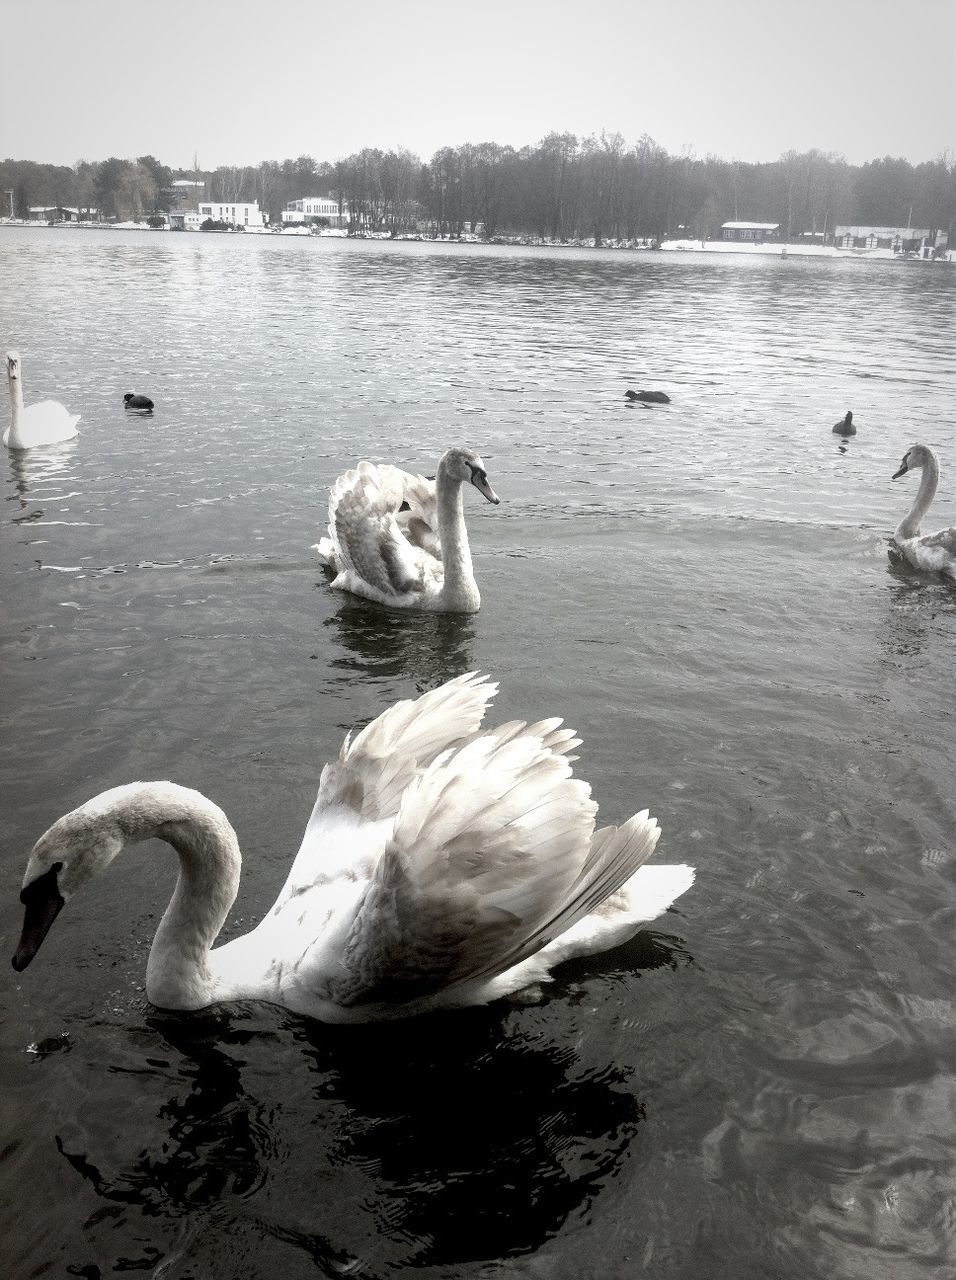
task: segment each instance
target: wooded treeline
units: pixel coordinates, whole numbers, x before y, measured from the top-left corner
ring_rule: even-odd
[[[255,201],[273,222],[291,200],[330,194],[348,206],[351,230],[395,232],[422,230],[453,237],[477,228],[489,239],[502,235],[529,235],[557,240],[593,239],[597,242],[680,236],[714,239],[727,219],[778,222],[783,237],[830,232],[836,224],[907,226],[954,232],[956,219],[956,163],[950,154],[917,165],[890,156],[855,167],[833,153],[788,151],[774,162],[755,163],[672,154],[646,136],[630,146],[618,132],[583,138],[556,133],[520,150],[490,142],[442,148],[426,163],[409,151],[369,149],[330,163],[307,156],[246,166],[174,171],[151,156],[78,163],[72,167],[11,160],[0,161],[0,193],[12,190],[15,216],[26,217],[30,206],[59,205],[97,209],[102,218],[139,219],[170,206],[169,184],[178,177],[205,182],[209,199]]]

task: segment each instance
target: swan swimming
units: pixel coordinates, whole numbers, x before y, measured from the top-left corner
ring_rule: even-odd
[[[891,478],[896,479],[911,470],[922,469],[922,475],[918,491],[910,510],[894,532],[894,542],[908,561],[916,567],[927,571],[945,573],[956,581],[956,526],[925,536],[920,536],[920,525],[934,498],[938,484],[939,466],[935,452],[925,445],[915,444],[904,455],[901,465]]]
[[[9,448],[23,450],[68,440],[77,436],[76,424],[80,421],[80,415],[70,414],[64,405],[56,401],[46,400],[24,407],[20,358],[16,351],[8,351],[6,355],[8,383],[11,406],[11,425],[3,435],[2,443]]]
[[[299,852],[275,904],[253,932],[211,949],[239,889],[241,857],[237,838],[223,811],[199,792],[168,782],[137,782],[106,791],[59,819],[37,842],[29,856],[21,899],[27,909],[13,968],[26,969],[63,905],[128,844],[158,837],[172,845],[180,858],[177,885],[151,945],[146,972],[146,996],[158,1007],[191,1011],[224,1001],[257,998],[330,1023],[393,1020],[442,1008],[483,1004],[547,980],[554,964],[622,944],[692,886],[691,866],[641,866],[652,855],[661,830],[645,809],[619,827],[595,828],[596,805],[585,782],[571,778],[570,753],[581,741],[557,719],[479,728],[496,683],[471,672],[415,699],[399,701],[344,744],[336,761],[326,764]]]
[[[480,608],[480,596],[474,576],[463,510],[463,485],[471,483],[488,501],[497,505],[499,500],[490,485],[481,457],[467,448],[451,448],[440,458],[434,483],[396,468],[364,462],[337,478],[330,493],[328,535],[314,546],[322,560],[336,575],[331,586],[394,607],[435,611],[472,613]]]
[[[856,434],[857,429],[852,420],[853,416],[852,411],[847,411],[845,417],[833,425],[832,433],[844,436],[851,436]]]

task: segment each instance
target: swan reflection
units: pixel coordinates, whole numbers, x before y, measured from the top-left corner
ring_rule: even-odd
[[[472,649],[476,635],[474,616],[465,614],[390,612],[367,602],[349,600],[324,622],[339,650],[331,649],[328,665],[331,669],[346,673],[351,678],[357,675],[375,678],[411,677],[420,693],[452,677],[473,669]]]
[[[289,1252],[306,1257],[324,1274],[378,1275],[400,1266],[445,1265],[528,1253],[550,1237],[616,1173],[644,1115],[625,1068],[610,1066],[587,1073],[569,1043],[557,1043],[530,1018],[497,1007],[383,1028],[329,1028],[276,1010],[249,1007],[181,1017],[154,1017],[141,1032],[135,1063],[105,1068],[118,1132],[108,1139],[100,1122],[56,1136],[56,1148],[106,1205],[84,1223],[83,1238],[101,1266],[128,1258],[134,1241],[156,1264],[176,1253],[187,1230],[190,1267],[223,1280],[244,1274],[237,1243],[245,1236],[258,1266],[290,1264]],[[235,1252],[237,1271],[225,1262]]]
[[[64,481],[69,480],[74,470],[69,452],[59,449],[47,454],[39,450],[11,452],[8,456],[9,473],[12,483],[12,490],[6,498],[20,508],[9,517],[14,523],[42,519],[44,514],[44,508],[38,505],[43,496],[52,497],[50,486],[55,486],[54,492],[59,493]]]

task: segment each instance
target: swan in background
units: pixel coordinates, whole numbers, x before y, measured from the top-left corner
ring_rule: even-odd
[[[124,404],[127,409],[152,412],[155,403],[147,396],[131,393],[124,394]]]
[[[911,470],[922,469],[922,475],[918,491],[909,512],[894,532],[894,541],[907,560],[916,567],[927,571],[945,573],[956,581],[956,526],[925,536],[920,536],[920,525],[934,498],[938,484],[939,466],[935,453],[926,445],[914,444],[904,456],[901,465],[891,478],[896,479]]]
[[[77,434],[76,424],[80,421],[80,415],[72,415],[59,401],[47,400],[24,407],[23,400],[21,367],[19,353],[9,350],[6,354],[8,384],[11,404],[11,424],[2,437],[3,444],[12,449],[28,449],[39,446],[62,442],[74,438]]]
[[[131,783],[104,792],[58,820],[36,843],[28,861],[21,898],[26,908],[22,936],[12,963],[17,972],[29,965],[63,904],[127,845],[157,837],[174,846],[181,864],[175,891],[154,937],[147,964],[146,991],[153,1005],[191,1010],[228,1000],[259,999],[330,1022],[368,1022],[400,1018],[447,1007],[483,1004],[547,980],[554,964],[621,944],[663,911],[693,883],[693,869],[685,865],[644,867],[660,837],[658,823],[643,810],[619,827],[595,828],[596,807],[587,784],[572,777],[569,754],[581,741],[557,719],[480,729],[495,683],[469,672],[412,701],[400,701],[343,744],[337,760],[325,766],[300,850],[275,904],[254,931],[212,950],[238,889],[241,860],[237,838],[223,811],[199,792],[169,782]]]
[[[463,484],[472,483],[489,502],[498,504],[480,456],[466,448],[451,448],[440,458],[434,483],[396,468],[363,462],[337,479],[330,493],[328,537],[314,545],[320,557],[336,576],[331,586],[394,607],[450,612],[477,612],[481,602],[473,571],[463,509]]]
[[[847,411],[845,417],[833,425],[832,433],[844,436],[850,436],[855,435],[857,430],[852,421],[853,416],[851,411]]]

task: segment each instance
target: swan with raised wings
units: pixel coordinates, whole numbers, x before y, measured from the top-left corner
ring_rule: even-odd
[[[463,485],[472,484],[491,504],[500,501],[489,484],[482,459],[470,449],[451,448],[440,458],[434,482],[393,467],[363,462],[337,479],[330,493],[328,536],[314,546],[323,562],[337,575],[331,586],[394,607],[451,612],[477,612],[481,598],[474,575],[463,509]]]
[[[945,573],[956,581],[956,527],[951,527],[929,535],[920,535],[921,521],[930,507],[938,486],[939,466],[935,453],[927,446],[915,443],[904,456],[901,465],[891,478],[896,479],[911,470],[922,470],[922,475],[917,493],[909,512],[894,532],[894,542],[908,561],[916,567],[927,571]]]
[[[150,949],[146,979],[147,997],[159,1007],[188,1010],[236,999],[259,999],[330,1022],[366,1022],[402,1018],[446,1007],[483,1004],[548,979],[551,968],[563,960],[619,945],[664,911],[694,880],[690,866],[643,866],[658,842],[659,825],[643,810],[619,827],[595,828],[596,807],[587,784],[572,777],[569,754],[581,741],[557,719],[480,729],[484,713],[497,685],[471,672],[415,699],[398,702],[343,745],[337,760],[323,768],[315,805],[285,886],[261,923],[249,934],[212,948],[237,893],[241,861],[237,838],[223,811],[198,792],[169,782],[133,783],[104,792],[60,819],[38,840],[30,856],[20,897],[26,908],[22,936],[12,964],[20,972],[31,962],[63,904],[128,844],[158,837],[172,845],[180,860],[179,880]]]
[[[11,425],[3,435],[2,442],[7,448],[22,450],[69,440],[78,435],[76,425],[80,419],[80,415],[70,414],[64,405],[56,401],[46,400],[24,407],[22,385],[22,373],[19,353],[9,350],[6,354],[8,384],[11,406]]]

